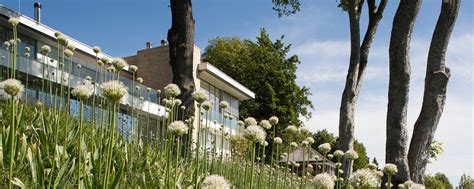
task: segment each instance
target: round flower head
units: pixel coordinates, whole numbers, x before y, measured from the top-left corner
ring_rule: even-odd
[[[377,169],[377,165],[373,163],[370,163],[365,166],[371,170],[376,170]]]
[[[118,80],[112,80],[114,81],[103,82],[105,83],[101,84],[102,94],[104,97],[113,102],[117,102],[118,101],[127,93],[127,89],[122,82],[116,81]]]
[[[42,47],[41,45],[40,53],[44,55],[46,55],[50,53],[51,52],[51,48],[47,45],[43,45]]]
[[[179,95],[180,95],[181,91],[179,87],[178,86],[178,85],[172,83],[170,84],[169,84],[165,87],[164,88],[166,96],[171,97],[175,97]]]
[[[293,125],[289,125],[286,129],[286,131],[290,132],[291,133],[297,133],[298,132],[298,128],[297,127]]]
[[[334,156],[333,154],[328,154],[327,156],[329,160],[332,160]]]
[[[352,160],[358,159],[358,153],[356,151],[352,150],[349,150],[345,152],[345,156],[347,159]]]
[[[355,172],[352,175],[349,179],[349,183],[355,188],[375,188],[379,187],[381,182],[380,178],[376,175],[375,174],[372,170],[368,169],[360,169]]]
[[[213,105],[212,102],[207,100],[208,101],[203,102],[201,106],[204,110],[208,111]]]
[[[136,72],[138,69],[139,68],[135,65],[131,65],[130,64],[129,69],[131,72]]]
[[[57,30],[54,34],[55,37],[57,38],[63,35],[62,34],[62,33],[58,31]]]
[[[127,66],[128,66],[127,62],[124,59],[120,58],[114,58],[112,61],[113,66],[117,69],[116,70],[120,71],[121,70]]]
[[[302,141],[301,146],[306,147],[309,145],[308,141]]]
[[[302,127],[298,130],[302,133],[305,134],[309,133],[309,129],[306,127]]]
[[[80,69],[82,68],[82,65],[81,64],[77,64],[77,68]]]
[[[312,169],[313,169],[313,167],[310,163],[309,165],[308,163],[307,168]]]
[[[174,105],[177,106],[181,105],[182,103],[183,102],[179,99],[174,99]]]
[[[335,157],[339,159],[340,158],[344,156],[344,152],[340,150],[336,150],[333,154]]]
[[[16,27],[18,25],[19,21],[17,18],[11,18],[8,20],[8,24],[9,23],[14,27]]]
[[[169,131],[175,135],[178,136],[180,136],[187,133],[188,131],[188,127],[184,122],[180,121],[173,121],[168,127]]]
[[[320,152],[324,154],[328,153],[331,149],[331,145],[329,143],[325,143],[320,145],[319,144],[318,148]]]
[[[67,46],[69,42],[67,38],[63,36],[59,36],[57,39],[60,45],[65,46]]]
[[[266,141],[264,141],[260,144],[265,147],[268,146],[268,142]]]
[[[84,78],[88,81],[91,81],[92,77],[91,79],[91,76],[87,76]]]
[[[404,184],[399,184],[398,187],[398,189],[404,189],[405,188]]]
[[[227,109],[225,108],[229,107],[229,103],[226,101],[221,101],[219,105],[220,108],[223,109]]]
[[[391,176],[397,173],[398,171],[397,166],[395,164],[387,163],[383,169],[383,172],[386,174]]]
[[[280,137],[275,137],[273,141],[274,141],[275,144],[282,144],[283,141],[282,140]]]
[[[65,56],[70,57],[72,57],[74,53],[72,53],[74,52],[68,49],[67,48],[64,52]]]
[[[89,99],[92,94],[92,90],[91,90],[85,85],[80,85],[76,87],[71,91],[71,94],[80,100],[85,100]]]
[[[192,96],[195,101],[200,104],[208,99],[208,97],[204,92],[200,91],[196,91],[192,93]]]
[[[340,163],[335,163],[336,168],[338,168],[342,166],[342,164]]]
[[[321,173],[323,174],[319,174],[314,177],[314,184],[315,188],[322,189],[333,189],[335,184],[335,182],[332,176],[327,173]]]
[[[294,148],[298,146],[299,145],[295,142],[291,142],[290,145],[290,147]]]
[[[30,47],[26,47],[24,48],[25,52],[30,52]]]
[[[279,121],[278,117],[274,116],[273,116],[269,118],[269,121],[271,125],[277,125]]]
[[[376,171],[375,169],[374,173],[380,178],[382,178],[384,175],[382,171]]]
[[[105,57],[103,57],[99,60],[103,62],[103,64],[108,64],[110,62],[109,58],[108,58],[104,56]]]
[[[263,128],[266,129],[270,129],[272,126],[268,120],[264,120],[260,121],[259,125]]]
[[[66,48],[72,51],[75,51],[76,49],[76,47],[74,45],[70,44],[68,44]]]
[[[244,121],[245,125],[248,126],[253,125],[257,125],[257,122],[255,118],[251,117],[247,117]]]
[[[147,86],[147,90],[146,88],[147,92],[151,92],[152,90],[152,88],[148,87]]]
[[[93,52],[97,54],[101,52],[101,48],[98,46],[94,46],[93,48]]]
[[[306,141],[310,144],[313,144],[315,141],[313,137],[308,137],[304,140]]]
[[[136,82],[143,83],[144,79],[143,81],[143,78],[139,77],[136,79],[138,81]]]
[[[12,97],[16,97],[20,95],[23,92],[24,88],[24,87],[19,80],[13,79],[7,79],[1,82],[3,86],[3,91],[8,94],[8,95]]]
[[[8,48],[10,45],[11,44],[7,41],[6,41],[2,44]]]
[[[30,56],[30,53],[28,52],[27,52],[23,55],[27,58],[31,57]]]
[[[201,185],[201,188],[204,189],[230,189],[231,187],[231,186],[225,178],[219,175],[208,175],[210,176],[206,176]]]
[[[266,136],[266,132],[260,127],[256,125],[249,125],[243,132],[243,136],[247,139],[254,142],[262,142],[265,140]]]
[[[238,127],[239,126],[240,127],[244,126],[244,122],[240,120],[237,122]]]

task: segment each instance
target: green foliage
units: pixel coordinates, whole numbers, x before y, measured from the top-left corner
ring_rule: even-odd
[[[288,16],[296,13],[300,11],[300,4],[299,0],[272,0],[273,6],[274,4],[273,8],[277,13],[279,17],[284,16],[282,15]]]
[[[425,175],[425,178],[424,176],[425,183],[424,183],[427,188],[446,189],[453,189],[453,187],[446,175],[443,173],[437,173],[433,176],[429,175]]]
[[[439,141],[434,140],[431,144],[430,147],[429,152],[430,162],[437,159],[441,153],[442,154],[444,152],[443,147],[442,148],[443,143]]]
[[[297,65],[300,63],[296,55],[288,55],[291,45],[284,45],[282,37],[273,42],[264,28],[255,42],[248,40],[244,40],[237,38],[217,38],[210,40],[203,55],[203,62],[209,62],[256,93],[255,99],[247,100],[240,103],[240,119],[250,116],[254,117],[258,120],[267,119],[271,116],[277,116],[280,121],[276,129],[276,134],[280,133],[288,124],[301,125],[300,117],[310,118],[311,114],[310,109],[314,108],[308,97],[311,94],[308,87],[301,87],[296,84],[296,73]]]
[[[473,189],[474,187],[474,180],[470,175],[464,174],[463,174],[460,179],[459,184],[459,189]]]
[[[368,158],[365,146],[360,142],[357,140],[355,140],[354,143],[354,150],[358,153],[359,157],[359,158],[354,161],[354,165],[353,169],[356,170],[363,168],[367,167],[366,166],[369,162],[369,158]]]

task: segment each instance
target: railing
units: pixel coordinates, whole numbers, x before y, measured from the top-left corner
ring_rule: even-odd
[[[96,96],[100,96],[101,93],[100,84],[107,80],[101,80],[99,76],[96,84],[93,83],[96,72],[90,68],[82,67],[80,70],[77,66],[78,64],[74,62],[65,61],[64,67],[59,68],[54,65],[45,64],[40,61],[22,56],[18,56],[16,70],[20,72],[61,85],[68,85],[68,79],[72,88],[82,84],[89,86]],[[151,101],[153,94],[155,97],[158,93],[154,90],[147,92],[147,87],[136,82],[134,86],[132,81],[124,77],[120,77],[120,81],[128,88],[129,93],[124,96],[120,102],[122,105],[132,107],[143,112],[156,116],[165,116],[165,108],[158,103]],[[0,60],[0,66],[12,68],[9,58],[13,54],[0,48],[0,56],[5,57]],[[135,86],[139,86],[141,93],[148,96],[143,96],[143,101],[136,94],[138,94]],[[105,72],[106,78],[112,78],[113,73]],[[92,78],[90,81],[85,79],[86,75]],[[71,74],[67,73],[71,65]],[[135,95],[130,92],[135,91]],[[104,75],[104,72],[100,73]],[[61,75],[63,79],[61,80]]]

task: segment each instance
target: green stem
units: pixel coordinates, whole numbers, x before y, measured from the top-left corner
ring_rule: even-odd
[[[251,173],[250,187],[251,189],[253,188],[254,174],[254,167],[255,151],[256,149],[255,144],[251,144],[253,145],[252,148],[253,148],[251,158],[251,168],[250,175]]]
[[[10,137],[10,150],[9,175],[9,189],[13,188],[12,187],[13,171],[13,164],[15,151],[14,147],[15,137],[15,100],[13,96],[12,95],[11,102],[11,121],[10,134],[9,139]]]
[[[108,155],[106,165],[106,170],[105,174],[104,179],[103,189],[106,189],[108,185],[108,179],[111,167],[112,154],[114,141],[115,122],[116,106],[117,102],[113,102],[113,106],[112,115],[111,114],[112,119],[110,120],[111,124],[111,130],[109,138],[108,150],[107,153]]]

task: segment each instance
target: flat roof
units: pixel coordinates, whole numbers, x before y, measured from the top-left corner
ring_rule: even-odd
[[[198,64],[198,78],[208,82],[224,91],[225,91],[240,100],[244,100],[251,99],[255,98],[255,93],[250,90],[217,68],[209,63],[203,62]]]

